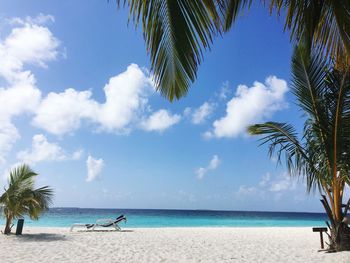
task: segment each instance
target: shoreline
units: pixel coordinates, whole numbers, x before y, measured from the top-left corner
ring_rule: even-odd
[[[120,225],[118,226],[120,226],[122,230],[129,230],[152,229],[257,229],[255,230],[264,229],[278,229],[285,230],[290,228],[293,229],[303,229],[310,230],[312,233],[312,228],[311,226],[145,226],[137,227],[133,226],[131,227]],[[25,232],[26,229],[30,229],[34,230],[36,229],[40,230],[44,230],[46,229],[50,231],[54,229],[63,230],[63,229],[67,229],[69,230],[71,226],[26,226],[24,223],[23,231]],[[12,229],[12,233],[15,233],[16,229],[16,223]],[[0,225],[0,231],[4,230],[5,225]],[[316,225],[312,227],[325,227],[327,226],[320,226]]]
[[[6,262],[18,263],[23,262],[147,262],[290,262],[334,262],[343,263],[350,262],[350,252],[331,253],[317,252],[320,248],[320,242],[318,233],[313,233],[310,227],[198,227],[135,228],[122,227],[122,231],[77,231],[69,232],[69,228],[59,227],[25,227],[22,236],[10,235],[0,235],[0,246],[9,248],[16,253],[9,253],[6,249],[0,250],[0,258]]]

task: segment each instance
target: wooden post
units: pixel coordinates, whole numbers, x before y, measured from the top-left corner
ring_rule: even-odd
[[[327,232],[327,228],[323,227],[316,227],[312,228],[313,232],[319,232],[320,234],[321,249],[324,249],[323,234],[323,232]]]
[[[324,249],[323,234],[323,231],[320,231],[320,239],[321,245],[321,249]]]

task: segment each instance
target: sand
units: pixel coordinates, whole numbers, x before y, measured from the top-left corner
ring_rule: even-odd
[[[15,262],[92,262],[96,263],[121,262],[221,262],[308,262],[330,262],[345,263],[350,262],[350,252],[332,253],[317,252],[320,246],[318,233],[313,233],[310,228],[181,228],[125,229],[121,232],[69,232],[69,228],[35,228],[25,227],[24,231],[22,236],[8,235],[10,236],[0,235],[0,262],[4,263]]]

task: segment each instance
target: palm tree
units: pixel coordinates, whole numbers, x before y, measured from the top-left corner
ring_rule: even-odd
[[[308,52],[308,50],[300,46],[295,49],[292,61],[292,92],[296,97],[298,105],[305,115],[303,134],[299,137],[292,125],[285,123],[269,122],[254,125],[248,128],[249,133],[255,135],[263,135],[261,140],[262,144],[269,144],[269,153],[270,157],[276,154],[279,161],[284,160],[291,176],[300,176],[306,179],[308,192],[318,189],[322,197],[321,201],[329,218],[327,224],[330,229],[330,249],[339,250],[350,250],[350,234],[349,229],[343,221],[349,209],[350,200],[343,206],[343,197],[345,186],[350,184],[350,75],[349,71],[339,71],[318,54]]]
[[[253,1],[249,0],[123,0],[116,0],[119,7],[123,3],[129,7],[129,18],[138,26],[141,22],[147,49],[150,55],[151,65],[157,87],[161,94],[170,100],[179,99],[186,94],[191,84],[195,81],[198,68],[203,59],[203,51],[209,50],[215,37],[229,30],[241,12],[249,9]],[[281,13],[286,14],[285,29],[290,31],[291,40],[297,43],[301,41],[306,42],[308,46],[317,49],[318,53],[324,53],[332,59],[339,61],[338,65],[345,67],[349,66],[350,42],[350,0],[270,0],[269,6],[271,14],[275,9],[278,17]],[[267,0],[259,0],[264,4]]]
[[[2,211],[6,220],[6,224],[4,234],[9,234],[11,231],[11,226],[14,219],[21,217],[25,215],[29,215],[31,219],[38,219],[39,216],[44,210],[48,209],[53,194],[53,190],[47,186],[35,189],[34,188],[34,180],[37,175],[28,165],[23,164],[11,170],[8,181],[8,186],[4,193],[0,197],[0,205],[2,205]]]

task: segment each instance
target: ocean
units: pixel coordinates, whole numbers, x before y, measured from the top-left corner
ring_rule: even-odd
[[[243,211],[223,211],[201,210],[172,210],[150,209],[102,209],[80,208],[51,208],[41,216],[37,222],[25,217],[25,226],[52,227],[69,227],[74,223],[94,223],[97,219],[106,218],[116,218],[123,213],[127,218],[127,224],[121,223],[121,227],[136,228],[140,227],[144,228],[157,227],[298,227],[325,226],[326,214],[322,213],[283,212],[265,212]],[[4,219],[0,218],[0,225],[4,225]]]

